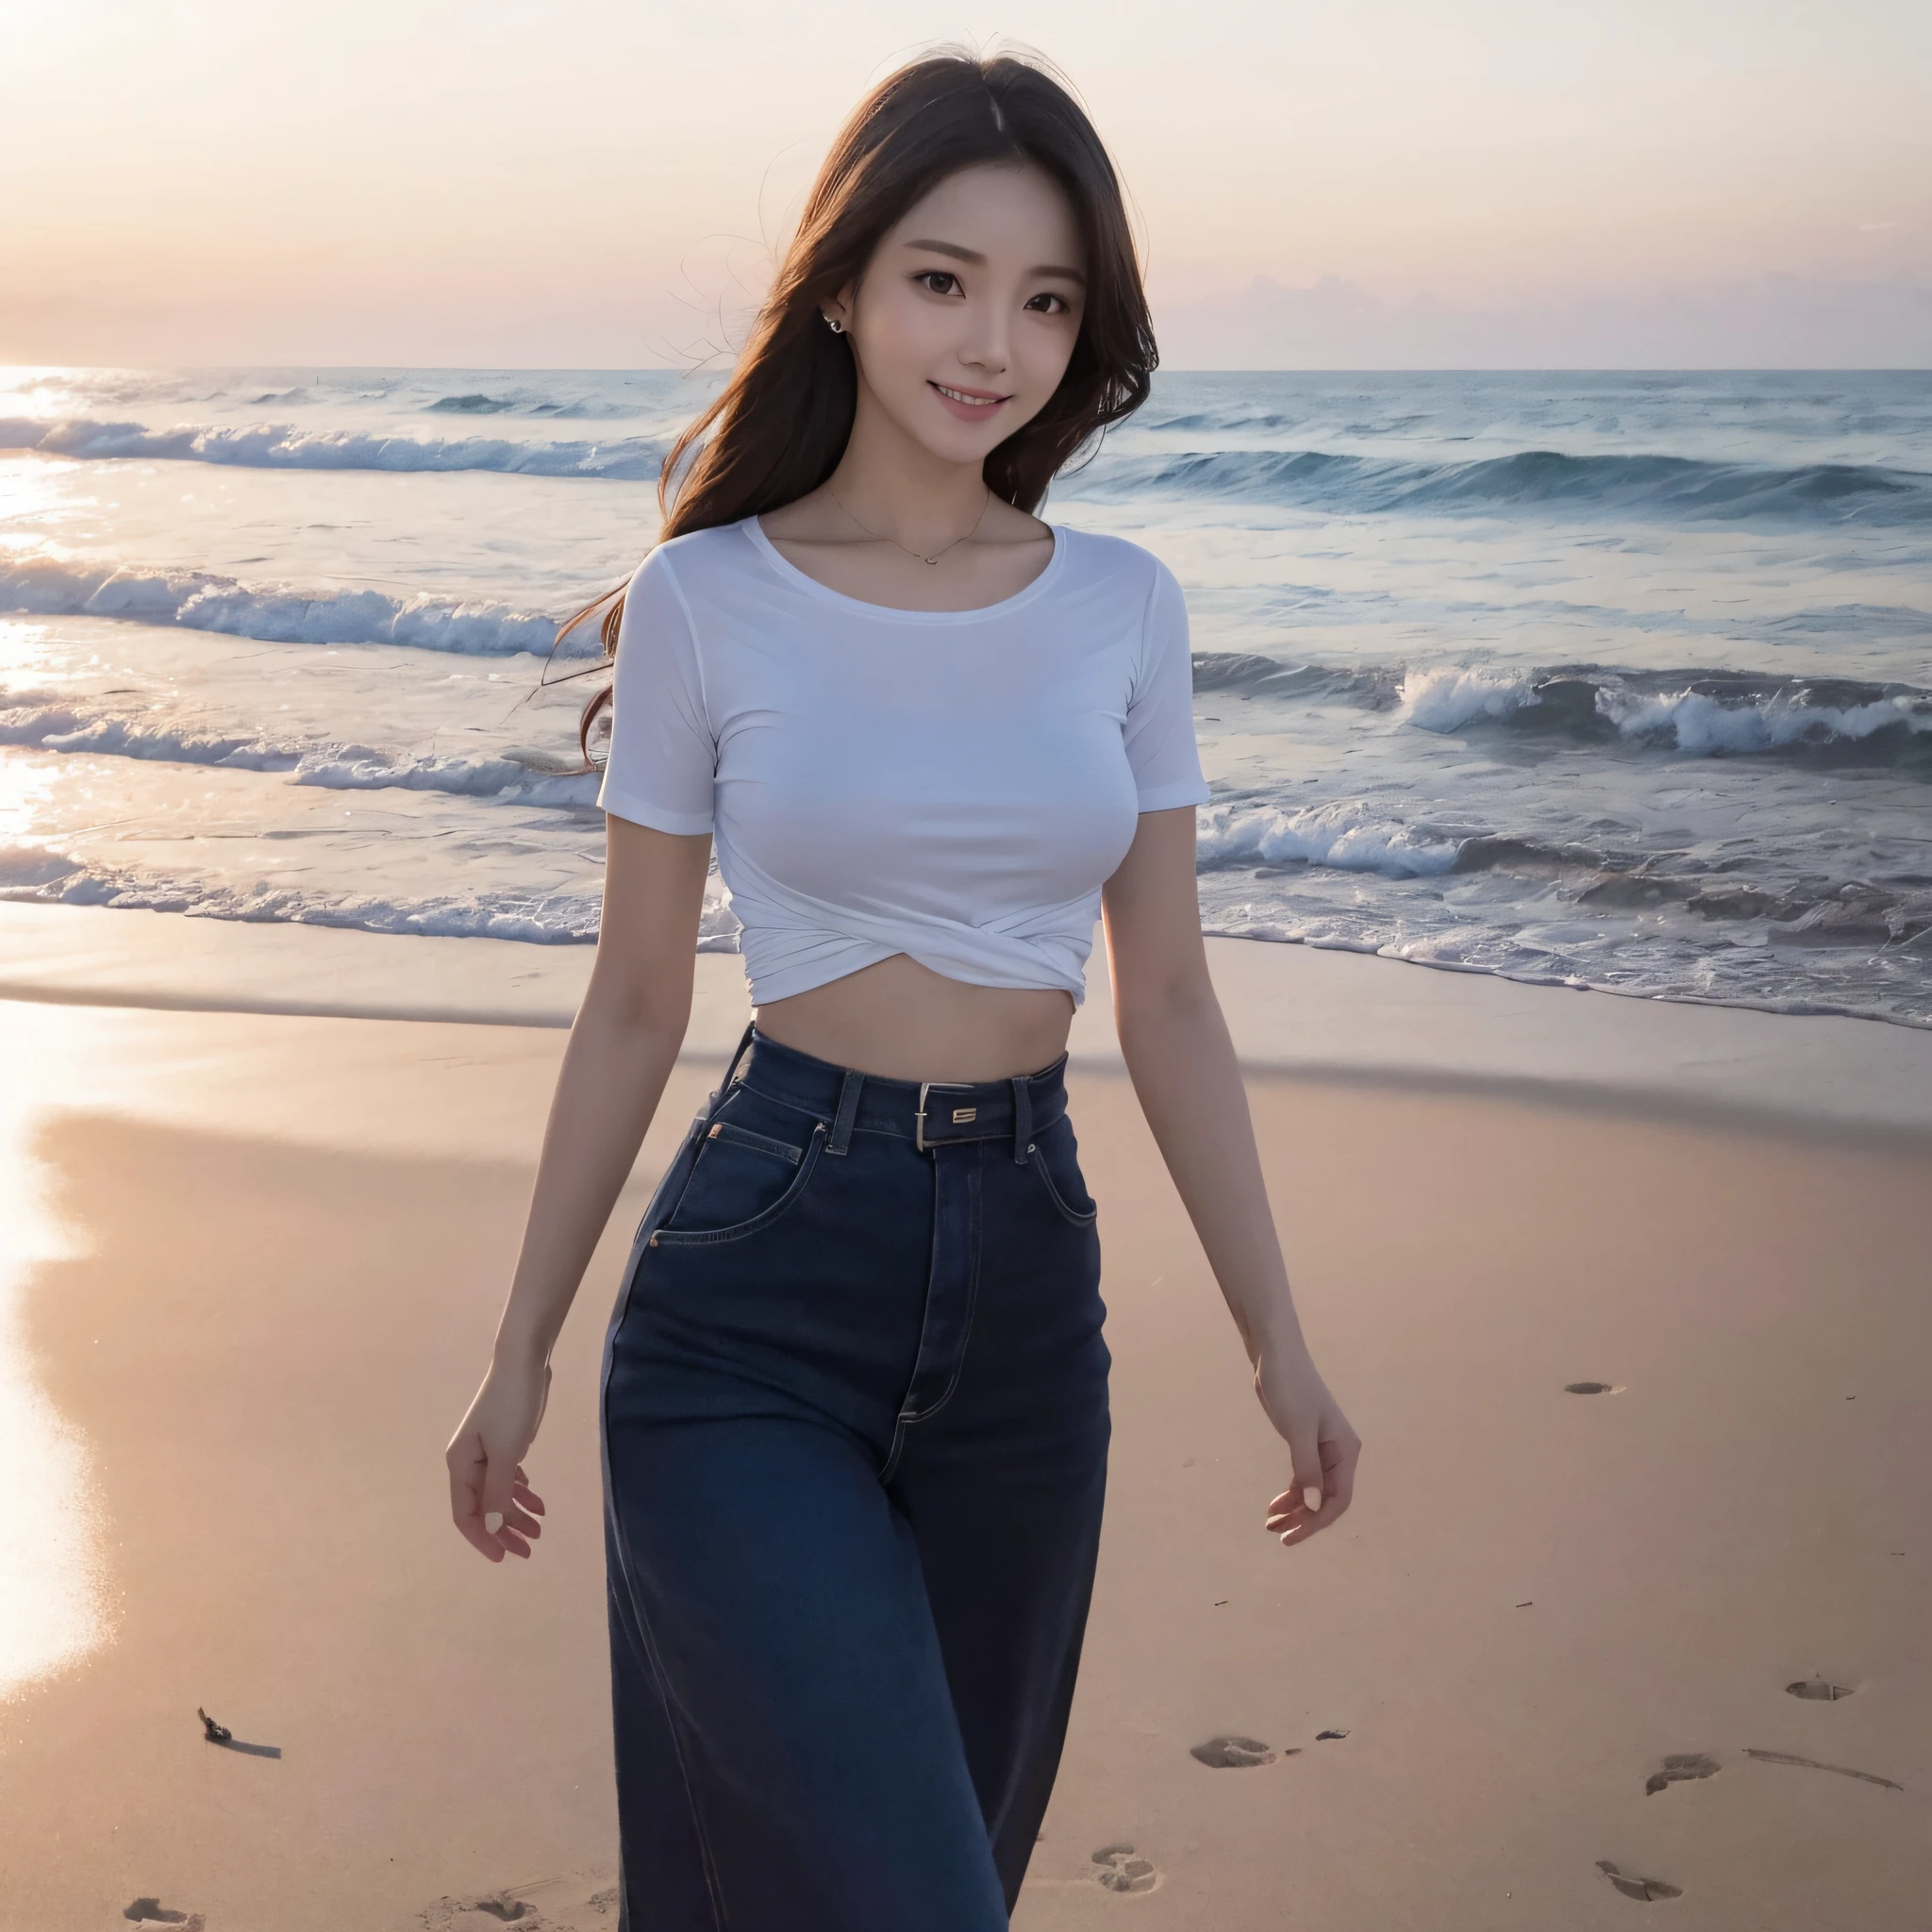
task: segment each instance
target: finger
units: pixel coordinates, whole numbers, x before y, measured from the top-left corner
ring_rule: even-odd
[[[499,1533],[499,1540],[503,1547],[510,1553],[525,1558],[531,1555],[530,1545],[512,1528],[507,1525]]]
[[[1306,1502],[1299,1490],[1291,1490],[1275,1496],[1268,1506],[1266,1519],[1270,1527],[1302,1516],[1306,1511]]]
[[[511,1492],[513,1501],[519,1506],[540,1515],[546,1513],[542,1498],[524,1482],[520,1481],[513,1485]]]
[[[494,1536],[484,1529],[480,1519],[458,1520],[457,1526],[465,1539],[487,1558],[494,1563],[501,1560],[503,1552]]]
[[[513,1505],[504,1517],[504,1530],[513,1530],[533,1540],[541,1536],[541,1524],[537,1519]]]

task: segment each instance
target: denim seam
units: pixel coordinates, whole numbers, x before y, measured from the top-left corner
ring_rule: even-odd
[[[1037,1153],[1032,1154],[1024,1164],[1034,1170],[1044,1188],[1053,1206],[1070,1224],[1081,1228],[1091,1227],[1097,1220],[1098,1207],[1084,1213],[1074,1210],[1063,1200],[1043,1161]]]
[[[797,1167],[802,1161],[806,1149],[741,1127],[731,1122],[720,1120],[706,1130],[704,1139],[745,1148],[786,1160],[788,1164]]]
[[[625,1575],[625,1582],[649,1662],[666,1708],[667,1722],[703,1862],[707,1890],[710,1903],[714,1932],[725,1932],[725,1914],[717,1877],[716,1862],[686,1753],[683,1730],[689,1720],[675,1705],[645,1607]],[[618,1534],[627,1569],[631,1561],[620,1523]]]
[[[661,1226],[653,1232],[650,1241],[661,1246],[686,1247],[727,1243],[747,1238],[782,1219],[807,1191],[824,1147],[824,1124],[822,1120],[814,1125],[812,1141],[799,1163],[799,1171],[781,1196],[768,1208],[749,1220],[714,1230],[678,1230]]]
[[[958,1388],[962,1373],[976,1307],[981,1248],[981,1169],[976,1162],[968,1183],[971,1199],[970,1232],[970,1259],[968,1271],[966,1303],[954,1367],[947,1385],[937,1399],[924,1410],[902,1414],[902,1420],[908,1425],[930,1420],[947,1405]]]
[[[687,1757],[681,1726],[682,1714],[675,1709],[667,1676],[641,1602],[631,1585],[630,1573],[635,1566],[616,1505],[615,1481],[609,1457],[609,1389],[616,1337],[629,1309],[632,1289],[641,1269],[641,1257],[630,1272],[616,1316],[608,1334],[600,1387],[600,1459],[620,1563],[619,1582],[629,1603],[661,1699],[701,1857],[714,1932],[726,1932],[723,1902],[717,1879],[716,1864]]]

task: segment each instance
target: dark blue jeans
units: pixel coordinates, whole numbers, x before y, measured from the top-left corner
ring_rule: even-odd
[[[994,1932],[1007,1924],[1043,1814],[1064,1739],[1098,1545],[1109,1427],[1094,1211],[1080,1175],[1059,1064],[1027,1079],[930,1089],[846,1072],[753,1034],[665,1176],[641,1224],[606,1343],[602,1410],[624,1932]]]

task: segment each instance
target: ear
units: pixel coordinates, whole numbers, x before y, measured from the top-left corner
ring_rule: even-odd
[[[836,332],[842,333],[849,330],[852,322],[854,290],[848,287],[821,305],[821,312],[826,323]]]

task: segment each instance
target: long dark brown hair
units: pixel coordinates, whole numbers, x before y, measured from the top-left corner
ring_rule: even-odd
[[[1145,401],[1158,356],[1133,239],[1116,174],[1091,122],[1065,86],[1041,65],[1008,55],[987,58],[944,53],[915,61],[889,76],[860,104],[836,140],[806,203],[799,225],[727,386],[679,436],[661,468],[658,489],[664,540],[775,509],[808,493],[832,475],[849,441],[857,402],[857,374],[849,340],[825,325],[823,306],[859,282],[882,237],[945,178],[975,164],[1033,164],[1056,179],[1072,203],[1086,255],[1087,294],[1078,338],[1061,382],[1042,409],[986,457],[983,476],[994,493],[1029,513],[1041,504],[1053,478],[1082,446]],[[623,588],[596,599],[559,628],[558,640],[602,608],[599,634],[606,655],[613,657],[623,608]],[[584,709],[579,739],[591,765],[591,730],[611,697],[607,687]]]

